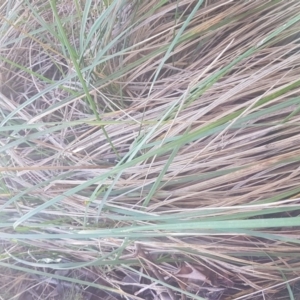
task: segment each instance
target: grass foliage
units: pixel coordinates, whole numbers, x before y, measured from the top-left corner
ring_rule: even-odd
[[[155,299],[159,300],[192,299],[299,299],[299,249],[300,109],[300,2],[279,0],[261,1],[205,0],[113,0],[33,1],[1,0],[0,5],[0,177],[0,237],[1,247],[0,272],[7,275],[0,280],[1,290],[6,289],[11,296],[1,295],[2,299],[70,299],[114,299]]]

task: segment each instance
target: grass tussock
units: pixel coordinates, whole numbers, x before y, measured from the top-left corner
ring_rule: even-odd
[[[1,247],[1,290],[7,290],[10,296],[0,294],[3,299],[208,299],[299,299],[299,250],[299,178],[300,37],[299,33],[300,1],[213,1],[119,0],[93,1],[23,1],[7,0],[0,2],[0,139],[1,179],[0,183]]]

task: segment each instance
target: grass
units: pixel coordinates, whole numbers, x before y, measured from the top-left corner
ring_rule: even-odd
[[[0,240],[1,244],[0,273],[7,274],[0,281],[2,299],[95,299],[298,299],[300,263],[299,258],[299,177],[300,37],[299,33],[300,3],[295,0],[248,1],[208,0],[199,1],[153,0],[23,1],[8,0],[0,2],[0,175]]]

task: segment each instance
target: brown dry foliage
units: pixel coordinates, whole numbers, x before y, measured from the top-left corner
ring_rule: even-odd
[[[28,18],[23,27],[13,26],[3,16],[2,21],[9,29],[1,37],[0,55],[6,59],[1,61],[1,91],[0,108],[4,117],[24,105],[12,118],[19,124],[40,124],[35,130],[25,129],[13,136],[2,135],[0,141],[2,148],[19,138],[30,136],[30,140],[7,148],[3,154],[2,181],[8,192],[3,194],[1,204],[20,192],[29,189],[16,206],[10,205],[3,210],[12,222],[39,205],[48,201],[85,182],[109,171],[132,149],[134,140],[148,133],[172,104],[181,99],[172,115],[162,122],[148,138],[147,145],[136,154],[136,163],[125,168],[117,181],[112,175],[107,178],[91,204],[89,199],[97,187],[96,183],[83,188],[33,217],[32,223],[55,222],[59,225],[44,230],[36,227],[34,232],[67,233],[71,226],[82,230],[85,217],[93,225],[98,217],[98,209],[108,188],[112,186],[97,225],[101,228],[146,225],[149,221],[121,219],[122,211],[163,217],[181,212],[196,214],[188,219],[229,220],[240,219],[243,213],[250,217],[268,217],[269,210],[278,208],[277,218],[298,216],[299,157],[300,151],[298,108],[299,102],[290,100],[299,97],[300,81],[299,22],[295,23],[265,43],[270,34],[283,26],[300,12],[300,1],[204,1],[183,32],[180,41],[171,52],[157,74],[168,47],[196,5],[198,1],[166,1],[165,5],[155,8],[159,1],[130,1],[123,5],[117,5],[110,15],[116,26],[105,29],[110,31],[99,42],[96,37],[81,59],[82,69],[94,63],[98,52],[113,41],[117,41],[104,54],[105,61],[94,66],[89,77],[90,93],[105,124],[105,129],[120,157],[116,155],[92,113],[83,93],[73,94],[81,90],[80,82],[75,78],[45,92],[50,85],[75,73],[70,57],[65,56],[60,42],[47,31],[38,38],[32,36],[32,30],[40,28],[41,24],[30,10],[15,8],[20,17]],[[299,236],[299,227],[273,228],[259,232],[238,231],[185,233],[132,241],[123,249],[120,259],[146,275],[207,299],[287,299],[286,281],[297,296],[299,273],[299,244],[294,242]],[[21,245],[5,244],[5,250],[15,256],[19,255],[30,262],[32,258],[26,254],[27,248],[34,249],[34,256],[41,257],[44,251],[57,254],[71,261],[94,261],[100,254],[104,256],[125,245],[122,238],[93,239],[83,241],[70,238],[66,240],[31,240]],[[86,279],[136,295],[133,299],[185,299],[189,297],[152,283],[147,279],[127,279],[133,271],[121,266],[107,265],[88,269],[94,277]],[[144,208],[143,203],[164,167],[168,162],[173,149],[160,153],[160,148],[184,135],[194,133],[196,137],[182,144],[161,180],[161,184]],[[75,0],[57,4],[60,17],[65,18],[76,12]],[[67,122],[84,120],[88,121],[43,134],[47,127],[46,122]],[[49,24],[55,19],[50,9],[43,8],[40,17]],[[38,281],[36,277],[22,283],[24,275],[19,275],[13,280],[15,285]],[[238,59],[230,69],[214,80],[212,76]],[[70,43],[78,48],[81,41],[75,36],[70,34]],[[56,283],[48,282],[40,285],[54,291]],[[92,31],[92,18],[86,25],[86,32]],[[11,62],[21,65],[31,72],[16,67]],[[74,33],[80,27],[76,21],[73,25]],[[208,78],[212,78],[201,88],[197,87]],[[96,0],[91,7],[97,11]],[[32,1],[32,5],[47,5]],[[11,228],[5,228],[5,232],[12,232]],[[96,290],[90,290],[95,298]]]

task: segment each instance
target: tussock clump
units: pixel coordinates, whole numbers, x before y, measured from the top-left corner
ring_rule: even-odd
[[[33,1],[20,4],[13,0],[1,5],[0,49],[1,77],[0,107],[1,111],[1,221],[3,248],[0,267],[14,269],[13,292],[23,298],[30,294],[34,300],[49,294],[53,299],[67,297],[73,288],[79,296],[95,299],[273,299],[296,299],[299,295],[299,155],[300,151],[299,128],[300,56],[299,39],[300,3],[296,1],[114,1]]]

